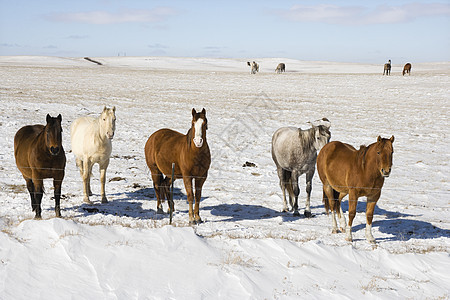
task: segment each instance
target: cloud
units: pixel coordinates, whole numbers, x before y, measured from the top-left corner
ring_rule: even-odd
[[[450,4],[436,3],[411,3],[398,6],[381,5],[374,8],[370,8],[362,6],[340,6],[329,4],[321,4],[313,6],[299,5],[295,5],[287,10],[280,10],[274,13],[284,19],[299,22],[312,22],[333,24],[354,25],[379,24],[385,24],[409,22],[421,17],[438,16],[450,16]]]
[[[102,25],[109,24],[132,23],[155,23],[162,22],[168,19],[169,17],[177,14],[177,10],[167,7],[159,7],[149,10],[122,10],[116,13],[113,13],[105,11],[77,12],[73,13],[55,13],[46,16],[46,19],[55,22],[80,23]]]

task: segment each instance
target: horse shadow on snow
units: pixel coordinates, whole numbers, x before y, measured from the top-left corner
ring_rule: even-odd
[[[376,226],[380,232],[391,235],[393,237],[377,238],[377,240],[394,241],[407,241],[411,239],[432,239],[442,237],[450,238],[450,230],[442,229],[426,221],[408,219],[408,217],[417,217],[416,215],[406,214],[405,213],[389,211],[377,206],[375,206],[374,217],[372,225],[375,229]],[[357,210],[357,214],[363,214],[365,217],[366,205],[366,201],[362,201],[358,203]],[[364,230],[366,225],[365,218],[364,216],[364,222],[352,227],[352,231],[355,232],[359,230]],[[343,201],[341,205],[348,221],[348,201]],[[387,218],[379,220],[381,216],[385,216]]]

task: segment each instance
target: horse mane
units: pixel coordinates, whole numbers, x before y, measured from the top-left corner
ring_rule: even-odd
[[[315,137],[312,133],[314,132],[314,128],[309,128],[309,129],[302,130],[304,129],[299,129],[299,137],[304,146],[309,149],[309,148],[313,147],[313,145]]]
[[[362,160],[362,165],[363,169],[365,167],[366,155],[370,147],[371,147],[377,143],[374,143],[368,146],[364,145],[361,145],[359,150],[357,152],[357,158]]]
[[[191,147],[191,143],[193,139],[192,134],[194,133],[192,133],[193,131],[191,126],[186,134],[188,146]]]

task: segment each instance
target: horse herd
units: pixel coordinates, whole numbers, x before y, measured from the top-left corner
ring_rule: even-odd
[[[332,213],[332,233],[338,233],[336,218],[337,213],[340,223],[339,230],[346,233],[346,240],[352,241],[351,227],[356,213],[357,198],[367,196],[366,221],[366,239],[370,242],[375,242],[371,230],[374,208],[380,196],[384,180],[391,172],[394,136],[389,139],[378,137],[377,141],[368,146],[361,146],[358,151],[350,145],[337,141],[329,142],[331,137],[329,120],[325,118],[310,123],[311,128],[303,129],[292,127],[283,127],[274,132],[272,139],[272,157],[275,163],[283,196],[283,211],[288,211],[286,196],[287,190],[291,209],[295,216],[299,216],[298,207],[298,198],[300,191],[298,184],[298,177],[306,173],[306,188],[307,196],[304,215],[311,218],[310,197],[312,186],[312,179],[317,165],[318,173],[323,185],[323,201],[327,214]],[[189,205],[189,224],[198,224],[202,222],[199,213],[199,207],[203,185],[207,178],[211,160],[211,156],[206,135],[208,123],[205,109],[199,112],[192,108],[192,119],[190,127],[186,135],[166,128],[154,132],[148,139],[144,147],[146,163],[150,170],[157,201],[157,213],[163,213],[162,201],[168,200],[171,219],[174,208],[173,200],[170,196],[170,187],[176,179],[182,179],[185,187]],[[17,166],[25,180],[31,199],[31,205],[37,219],[41,219],[41,202],[44,190],[43,179],[53,178],[56,217],[61,217],[60,206],[61,188],[65,173],[66,157],[62,142],[61,114],[54,118],[47,114],[46,125],[27,125],[18,130],[14,138],[14,153]],[[80,117],[71,124],[71,145],[83,183],[84,202],[91,203],[89,196],[91,195],[90,178],[93,165],[98,162],[100,170],[102,204],[107,202],[105,191],[105,176],[109,161],[115,129],[115,107],[109,108],[105,106],[99,117]],[[347,225],[341,206],[341,200],[349,194],[349,220]]]
[[[259,70],[259,64],[254,61],[252,62],[247,62],[247,65],[251,67],[251,71],[250,72],[251,74],[255,74],[260,71]],[[384,64],[383,75],[390,75],[391,71],[391,60],[388,61],[388,62]],[[279,63],[274,71],[279,74],[285,72],[286,72],[286,68],[285,63]],[[410,75],[412,65],[410,64],[412,63],[406,63],[403,68],[402,74],[403,76],[406,74]]]

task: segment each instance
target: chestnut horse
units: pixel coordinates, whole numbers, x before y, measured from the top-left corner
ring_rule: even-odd
[[[182,178],[186,191],[189,204],[189,224],[197,224],[202,222],[199,213],[199,206],[201,198],[202,187],[207,177],[208,172],[211,160],[210,151],[206,137],[207,123],[206,112],[204,108],[199,114],[193,107],[191,127],[186,135],[167,128],[158,130],[151,135],[147,141],[145,147],[145,152],[146,162],[151,172],[152,179],[157,200],[157,213],[163,213],[161,201],[167,197],[169,185],[177,178]],[[174,207],[173,202],[169,202],[169,213],[172,215]],[[175,163],[174,176],[172,179],[172,163]],[[195,195],[193,191],[193,178],[195,182]],[[194,196],[195,198],[195,208],[193,211],[193,206]]]
[[[48,114],[46,118],[47,125],[31,125],[25,126],[18,130],[14,138],[14,152],[16,164],[26,182],[27,188],[31,197],[31,201],[32,211],[35,211],[35,219],[41,219],[41,202],[44,190],[43,181],[44,178],[53,178],[56,217],[61,217],[60,208],[61,187],[65,172],[66,156],[62,144],[62,131],[61,124],[62,118],[60,113],[55,119]]]
[[[403,69],[402,75],[404,76],[407,72],[408,75],[410,75],[412,65],[410,64],[412,63],[406,63]]]
[[[323,199],[325,208],[328,215],[330,208],[332,212],[333,233],[337,233],[337,227],[335,215],[337,213],[340,220],[341,230],[346,232],[346,240],[352,241],[352,235],[351,228],[356,212],[357,201],[359,197],[367,196],[366,219],[367,220],[365,235],[367,240],[372,243],[376,243],[371,231],[374,208],[381,194],[381,189],[384,183],[384,179],[390,175],[392,164],[394,135],[389,139],[384,139],[379,136],[376,142],[366,147],[362,145],[358,151],[350,145],[335,141],[324,146],[317,157],[317,167],[320,178],[323,184]],[[348,194],[349,196],[349,220],[347,229],[341,206],[341,201]]]

